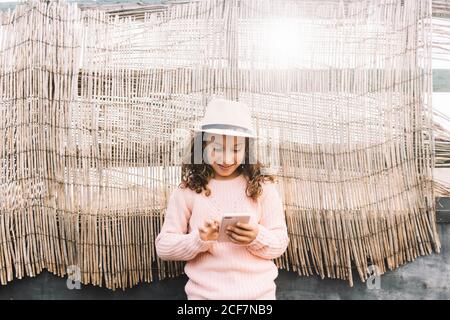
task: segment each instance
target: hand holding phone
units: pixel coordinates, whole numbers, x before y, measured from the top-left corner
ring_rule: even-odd
[[[230,214],[225,214],[222,218],[222,220],[220,226],[219,235],[217,241],[222,242],[232,242],[226,232],[227,231],[227,227],[231,225],[234,226],[237,222],[248,223],[250,219],[250,215],[247,213],[228,213]]]

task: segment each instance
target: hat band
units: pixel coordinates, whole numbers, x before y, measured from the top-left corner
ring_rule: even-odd
[[[200,129],[202,130],[215,129],[219,129],[232,130],[246,133],[252,135],[253,135],[252,129],[251,131],[250,129],[243,127],[234,125],[224,124],[209,124],[205,125],[202,125]]]

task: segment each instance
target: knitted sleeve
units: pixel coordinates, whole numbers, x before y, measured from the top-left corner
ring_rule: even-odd
[[[258,225],[259,230],[256,238],[246,246],[251,253],[265,259],[274,259],[282,255],[285,251],[289,243],[289,240],[281,196],[277,190],[274,183],[268,183],[263,185],[264,188],[261,200],[261,206],[262,214],[261,219]]]
[[[187,261],[195,258],[198,253],[208,251],[213,241],[205,241],[200,238],[199,230],[195,229],[187,233],[189,221],[191,214],[191,210],[188,205],[189,190],[178,187],[172,193],[169,199],[163,225],[160,232],[155,240],[155,244],[157,255],[163,260],[170,260]]]

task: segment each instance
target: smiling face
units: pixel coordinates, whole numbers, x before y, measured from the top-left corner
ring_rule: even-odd
[[[244,160],[245,156],[245,137],[231,136],[207,133],[206,138],[207,143],[205,149],[206,162],[214,169],[217,179],[225,179],[234,177],[238,175],[237,169]]]

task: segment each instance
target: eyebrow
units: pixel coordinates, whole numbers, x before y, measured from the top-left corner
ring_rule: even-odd
[[[213,144],[215,145],[219,145],[223,147],[223,144],[222,144],[218,142],[215,142],[214,140]],[[239,143],[235,145],[234,146],[234,147],[238,147],[243,145],[245,143]]]

